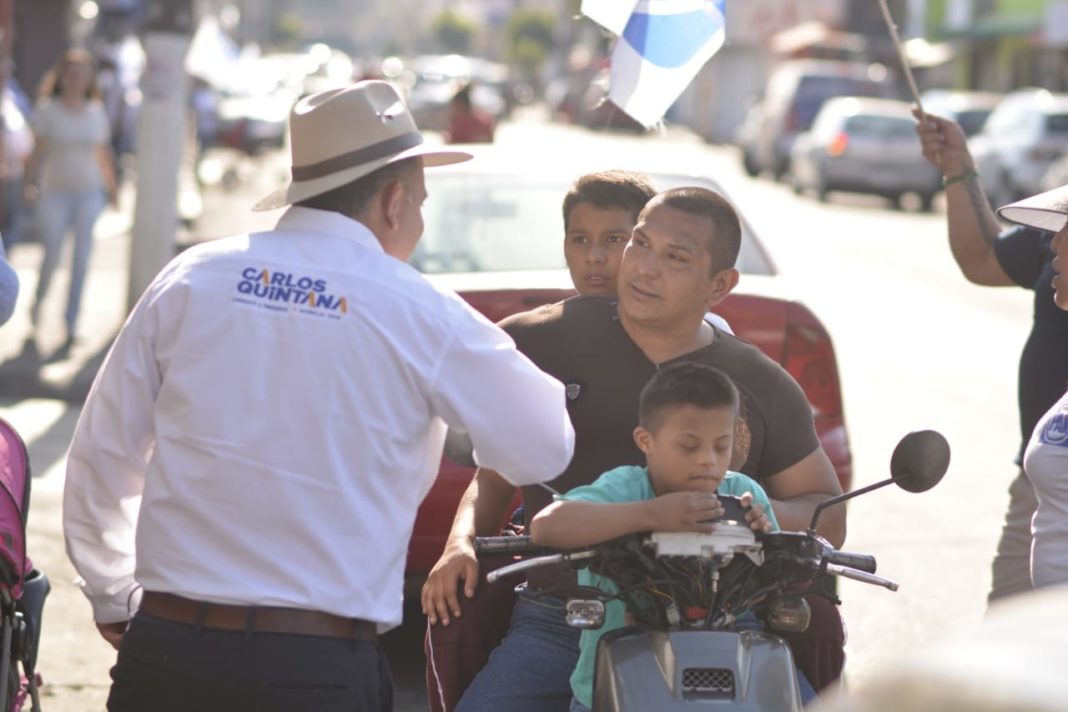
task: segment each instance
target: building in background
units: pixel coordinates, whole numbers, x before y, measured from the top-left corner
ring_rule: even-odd
[[[926,0],[926,35],[934,41],[949,42],[957,49],[951,63],[953,88],[1005,91],[1025,86],[1039,86],[1054,91],[1068,91],[1068,0]]]

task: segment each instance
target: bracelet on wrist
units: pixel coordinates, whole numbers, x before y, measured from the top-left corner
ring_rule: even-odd
[[[954,183],[972,180],[979,178],[979,172],[973,169],[968,169],[952,176],[943,176],[942,182],[942,186],[946,187]]]

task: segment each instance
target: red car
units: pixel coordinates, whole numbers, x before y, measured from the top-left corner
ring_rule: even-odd
[[[495,161],[493,149],[478,150],[475,161],[426,172],[429,198],[424,207],[426,231],[410,262],[438,285],[454,290],[492,321],[576,294],[564,262],[561,202],[572,180],[579,175],[559,170],[542,174],[513,161]],[[717,309],[737,335],[754,344],[789,371],[802,386],[812,406],[818,433],[845,491],[851,487],[852,467],[835,354],[829,335],[817,317],[805,306],[784,296],[771,259],[743,217],[743,238],[737,266],[742,274],[739,286]],[[409,550],[407,572],[410,585],[419,585],[441,553],[461,495],[474,471],[443,458],[439,477],[420,508]],[[703,177],[646,172],[659,190],[696,184],[727,195],[719,185]]]

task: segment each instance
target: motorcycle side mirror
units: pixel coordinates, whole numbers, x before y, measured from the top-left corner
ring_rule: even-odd
[[[899,442],[891,457],[890,468],[893,482],[906,491],[916,493],[925,492],[938,484],[948,469],[950,458],[950,449],[947,441],[940,433],[931,430],[911,432]]]
[[[819,516],[824,509],[892,483],[896,484],[907,491],[917,493],[927,491],[939,483],[948,469],[950,458],[950,447],[944,436],[933,430],[913,431],[903,437],[894,450],[890,464],[891,477],[859,489],[828,499],[817,506],[813,514],[808,533],[815,534]]]

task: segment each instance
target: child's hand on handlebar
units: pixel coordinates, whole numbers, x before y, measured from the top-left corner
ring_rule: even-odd
[[[772,525],[765,512],[764,506],[758,503],[754,504],[752,493],[746,492],[740,497],[742,504],[747,510],[745,517],[746,521],[753,530],[761,532],[768,532],[772,531]]]
[[[654,526],[652,531],[677,532],[693,532],[709,533],[716,529],[711,522],[724,515],[724,509],[715,492],[691,491],[680,491],[664,494],[649,501]]]

